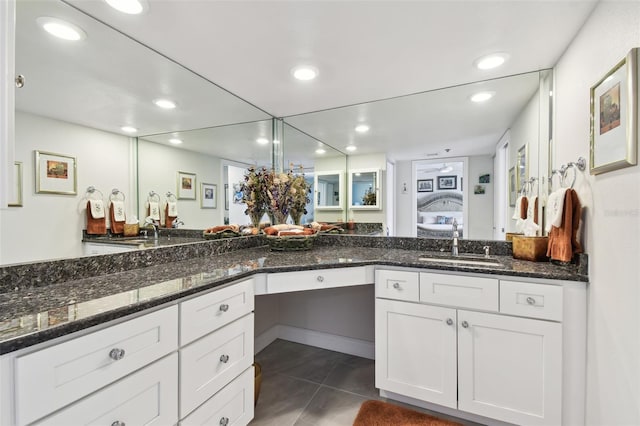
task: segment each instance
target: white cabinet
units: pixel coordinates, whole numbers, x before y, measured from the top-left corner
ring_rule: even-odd
[[[581,357],[575,350],[566,350],[563,338],[563,325],[573,327],[573,333],[585,333],[584,325],[576,327],[576,319],[562,316],[563,286],[503,280],[490,277],[461,276],[410,271],[377,270],[376,277],[376,385],[384,395],[393,398],[394,394],[476,415],[511,423],[533,425],[558,425],[566,423],[564,418],[578,418],[573,414],[584,409],[574,404],[563,404],[563,386],[574,391],[575,387],[563,374],[563,365],[575,363],[584,366],[584,352]],[[419,279],[419,301],[406,299],[404,293],[393,294],[393,282],[413,282],[412,274]],[[574,302],[585,302],[581,297]]]

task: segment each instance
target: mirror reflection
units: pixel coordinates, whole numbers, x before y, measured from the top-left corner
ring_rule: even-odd
[[[315,208],[318,210],[341,209],[341,200],[343,199],[342,190],[342,177],[345,171],[337,171],[333,172],[316,172],[314,184],[315,190]]]
[[[379,182],[379,170],[349,170],[349,177],[350,209],[380,209],[379,196],[380,191]]]

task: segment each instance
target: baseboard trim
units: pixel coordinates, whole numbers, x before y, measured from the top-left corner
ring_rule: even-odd
[[[267,330],[255,338],[254,349],[256,354],[278,338],[303,344],[348,354],[370,359],[375,359],[375,349],[374,342],[342,336],[296,327],[278,324]]]

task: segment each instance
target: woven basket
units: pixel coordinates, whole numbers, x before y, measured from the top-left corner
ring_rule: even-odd
[[[299,236],[295,235],[285,236],[266,236],[270,249],[273,251],[297,251],[310,250],[313,246],[316,237],[315,233],[314,235],[303,235]]]
[[[235,232],[231,230],[225,230],[221,231],[212,233],[203,232],[203,237],[206,239],[213,239],[230,238],[240,236],[240,234]]]
[[[129,224],[125,223],[123,228],[124,236],[127,237],[138,236],[139,232],[139,224],[135,223],[136,224]]]
[[[548,237],[530,237],[518,235],[513,235],[512,245],[513,257],[517,259],[540,262],[538,261],[547,261],[548,259],[546,255],[548,243]]]

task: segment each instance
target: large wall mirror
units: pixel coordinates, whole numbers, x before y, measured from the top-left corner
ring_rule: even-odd
[[[162,178],[157,185],[146,185],[164,196],[169,191],[176,191],[176,171],[191,172],[192,168],[166,157],[156,156],[162,149],[170,149],[160,135],[194,129],[215,128],[209,136],[205,130],[184,135],[184,146],[206,163],[205,155],[214,158],[207,173],[197,180],[197,212],[215,213],[217,209],[200,209],[200,182],[216,185],[219,196],[217,211],[224,209],[224,179],[216,171],[223,159],[230,164],[263,162],[270,164],[270,156],[254,145],[234,145],[260,131],[270,127],[271,116],[179,65],[63,2],[55,0],[16,1],[16,72],[25,76],[26,84],[16,91],[16,112],[15,159],[23,164],[23,207],[11,207],[3,212],[0,227],[0,263],[5,264],[82,256],[82,231],[85,227],[86,189],[91,186],[97,187],[106,203],[111,190],[116,188],[125,194],[127,215],[141,216],[138,206],[138,162],[142,178],[147,179],[151,171]],[[34,150],[61,154],[74,158],[77,165],[77,194],[69,195],[36,193]],[[52,17],[71,22],[82,30],[84,37],[76,42],[54,38],[39,25],[43,17]],[[214,214],[201,219],[186,206],[181,213],[185,222],[198,226],[224,220]],[[192,139],[210,140],[206,155],[191,146]],[[172,109],[161,109],[153,103],[161,99],[172,100],[177,106]],[[158,135],[141,139],[141,152],[137,155],[137,135]],[[126,126],[137,128],[131,134],[122,129]],[[146,194],[140,192],[140,201],[144,202]],[[150,148],[152,142],[158,146],[155,150]]]

